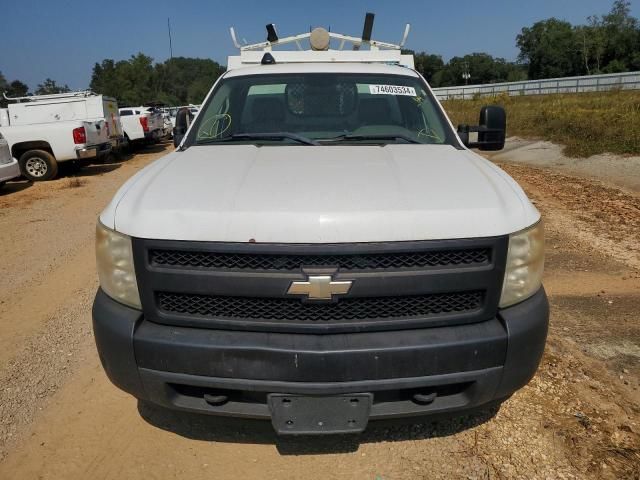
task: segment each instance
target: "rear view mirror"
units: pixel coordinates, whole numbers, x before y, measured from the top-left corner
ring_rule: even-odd
[[[193,115],[187,107],[179,109],[176,115],[175,126],[173,130],[173,139],[174,147],[178,147],[182,141],[185,135],[188,130],[190,125],[193,118]]]
[[[458,125],[458,133],[465,146],[469,148],[477,148],[484,151],[492,151],[503,150],[506,136],[506,113],[503,107],[497,106],[486,106],[481,109],[479,122],[478,126]],[[478,132],[478,142],[470,142],[469,135],[470,132]]]

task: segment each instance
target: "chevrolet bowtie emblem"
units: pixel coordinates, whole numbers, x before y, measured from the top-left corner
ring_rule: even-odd
[[[308,281],[296,281],[292,282],[286,294],[295,295],[306,295],[309,300],[332,300],[334,295],[343,295],[348,293],[352,285],[353,281],[333,281],[331,275],[308,275]]]

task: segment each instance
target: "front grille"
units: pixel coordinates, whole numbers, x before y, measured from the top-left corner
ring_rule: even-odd
[[[467,313],[482,308],[484,301],[483,292],[479,291],[405,296],[364,298],[357,297],[340,299],[338,303],[304,303],[298,299],[199,295],[161,292],[157,294],[157,307],[167,313],[205,317],[214,319],[273,320],[304,322],[319,322],[353,320],[361,320],[426,317],[455,313]]]
[[[492,251],[488,248],[470,248],[464,249],[412,252],[349,254],[328,254],[324,255],[304,254],[258,254],[207,252],[153,249],[149,251],[150,265],[158,267],[180,267],[225,270],[290,271],[298,270],[302,267],[315,267],[338,266],[343,271],[387,269],[408,269],[438,267],[479,266],[490,264]]]
[[[203,242],[133,239],[134,258],[145,320],[161,324],[208,329],[321,334],[427,328],[481,322],[496,317],[508,245],[508,236],[494,238],[333,244],[299,244]],[[292,282],[306,280],[309,275],[330,275],[334,281],[351,281],[351,291],[332,302],[314,301],[287,294]]]

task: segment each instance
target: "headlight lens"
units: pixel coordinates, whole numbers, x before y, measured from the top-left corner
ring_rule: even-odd
[[[510,235],[504,283],[499,307],[504,308],[520,302],[530,297],[538,291],[541,286],[544,267],[544,229],[541,221],[527,229]]]
[[[119,302],[131,307],[141,309],[141,305],[133,261],[132,246],[130,237],[111,230],[98,222],[96,232],[96,257],[98,274],[101,288],[107,295]]]

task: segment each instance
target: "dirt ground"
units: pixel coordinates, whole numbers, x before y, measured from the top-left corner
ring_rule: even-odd
[[[552,166],[541,167],[509,162],[509,154],[501,154],[499,164],[518,180],[544,214],[547,231],[547,263],[545,283],[552,307],[550,334],[542,365],[534,380],[495,411],[433,423],[372,425],[361,437],[296,441],[276,438],[268,423],[231,421],[176,413],[141,405],[111,385],[101,369],[91,333],[90,308],[97,284],[93,248],[95,218],[125,179],[169,150],[168,146],[143,151],[126,162],[88,167],[76,175],[44,184],[10,183],[0,196],[0,479],[161,479],[178,478],[389,479],[640,479],[640,192],[591,179],[588,175],[572,176]]]

